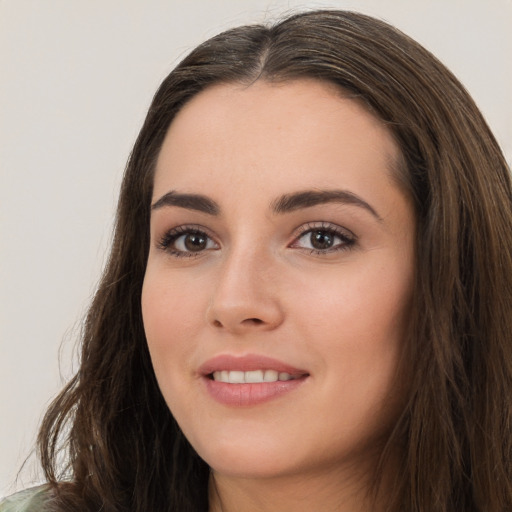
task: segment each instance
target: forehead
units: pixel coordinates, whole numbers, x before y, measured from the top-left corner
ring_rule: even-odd
[[[357,177],[360,182],[372,182],[380,172],[380,179],[388,179],[398,160],[398,149],[391,134],[381,121],[364,108],[359,101],[348,98],[334,85],[314,80],[298,80],[282,83],[256,82],[252,85],[224,84],[213,86],[200,93],[184,106],[170,126],[158,158],[155,179],[155,195],[165,193],[168,188],[200,188],[203,192],[219,183],[233,185],[245,180],[250,188],[265,189],[266,182],[282,188],[297,186],[308,188],[342,185],[341,178]]]

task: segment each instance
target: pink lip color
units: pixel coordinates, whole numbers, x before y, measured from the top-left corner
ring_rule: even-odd
[[[200,367],[199,371],[208,392],[214,399],[222,404],[236,407],[257,405],[266,402],[293,390],[302,384],[309,374],[305,371],[290,366],[280,361],[265,356],[251,355],[239,357],[228,355],[220,355],[208,361]],[[214,371],[236,371],[251,371],[260,369],[287,373],[297,378],[286,381],[282,381],[258,383],[232,384],[215,381],[209,377]]]

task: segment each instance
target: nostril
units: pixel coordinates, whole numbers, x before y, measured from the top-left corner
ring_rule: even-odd
[[[264,321],[258,318],[249,318],[244,320],[240,323],[247,325],[251,325],[249,324],[256,325],[254,326],[264,324]],[[219,328],[223,327],[223,323],[218,320],[214,320],[213,322],[213,326]]]
[[[246,320],[245,321],[245,322],[252,323],[256,325],[262,324],[264,322],[261,319],[257,318],[250,318]]]

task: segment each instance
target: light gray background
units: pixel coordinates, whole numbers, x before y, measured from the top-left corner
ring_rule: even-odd
[[[199,42],[225,28],[244,23],[271,20],[286,11],[315,7],[346,8],[372,14],[391,22],[424,44],[447,64],[463,82],[482,109],[511,163],[512,155],[512,0],[354,0],[321,2],[230,0],[0,0],[0,258],[0,496],[38,481],[32,459],[16,484],[16,471],[32,449],[37,425],[47,403],[71,374],[73,349],[81,318],[99,276],[108,245],[117,191],[123,167],[156,87],[180,57]],[[64,338],[61,353],[62,368],[58,365],[59,349]]]

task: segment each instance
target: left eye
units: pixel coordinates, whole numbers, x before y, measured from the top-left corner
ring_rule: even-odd
[[[321,253],[326,252],[335,251],[341,249],[347,249],[355,243],[355,239],[345,234],[336,231],[332,229],[318,228],[313,228],[303,233],[292,245],[292,247],[298,247]]]
[[[159,244],[160,248],[168,252],[175,257],[198,255],[204,251],[219,248],[213,239],[203,231],[195,229],[190,229],[186,227],[180,227],[165,234]]]
[[[181,235],[174,239],[174,249],[181,252],[199,252],[205,250],[210,249],[214,247],[214,243],[206,234],[199,232],[190,232]]]

